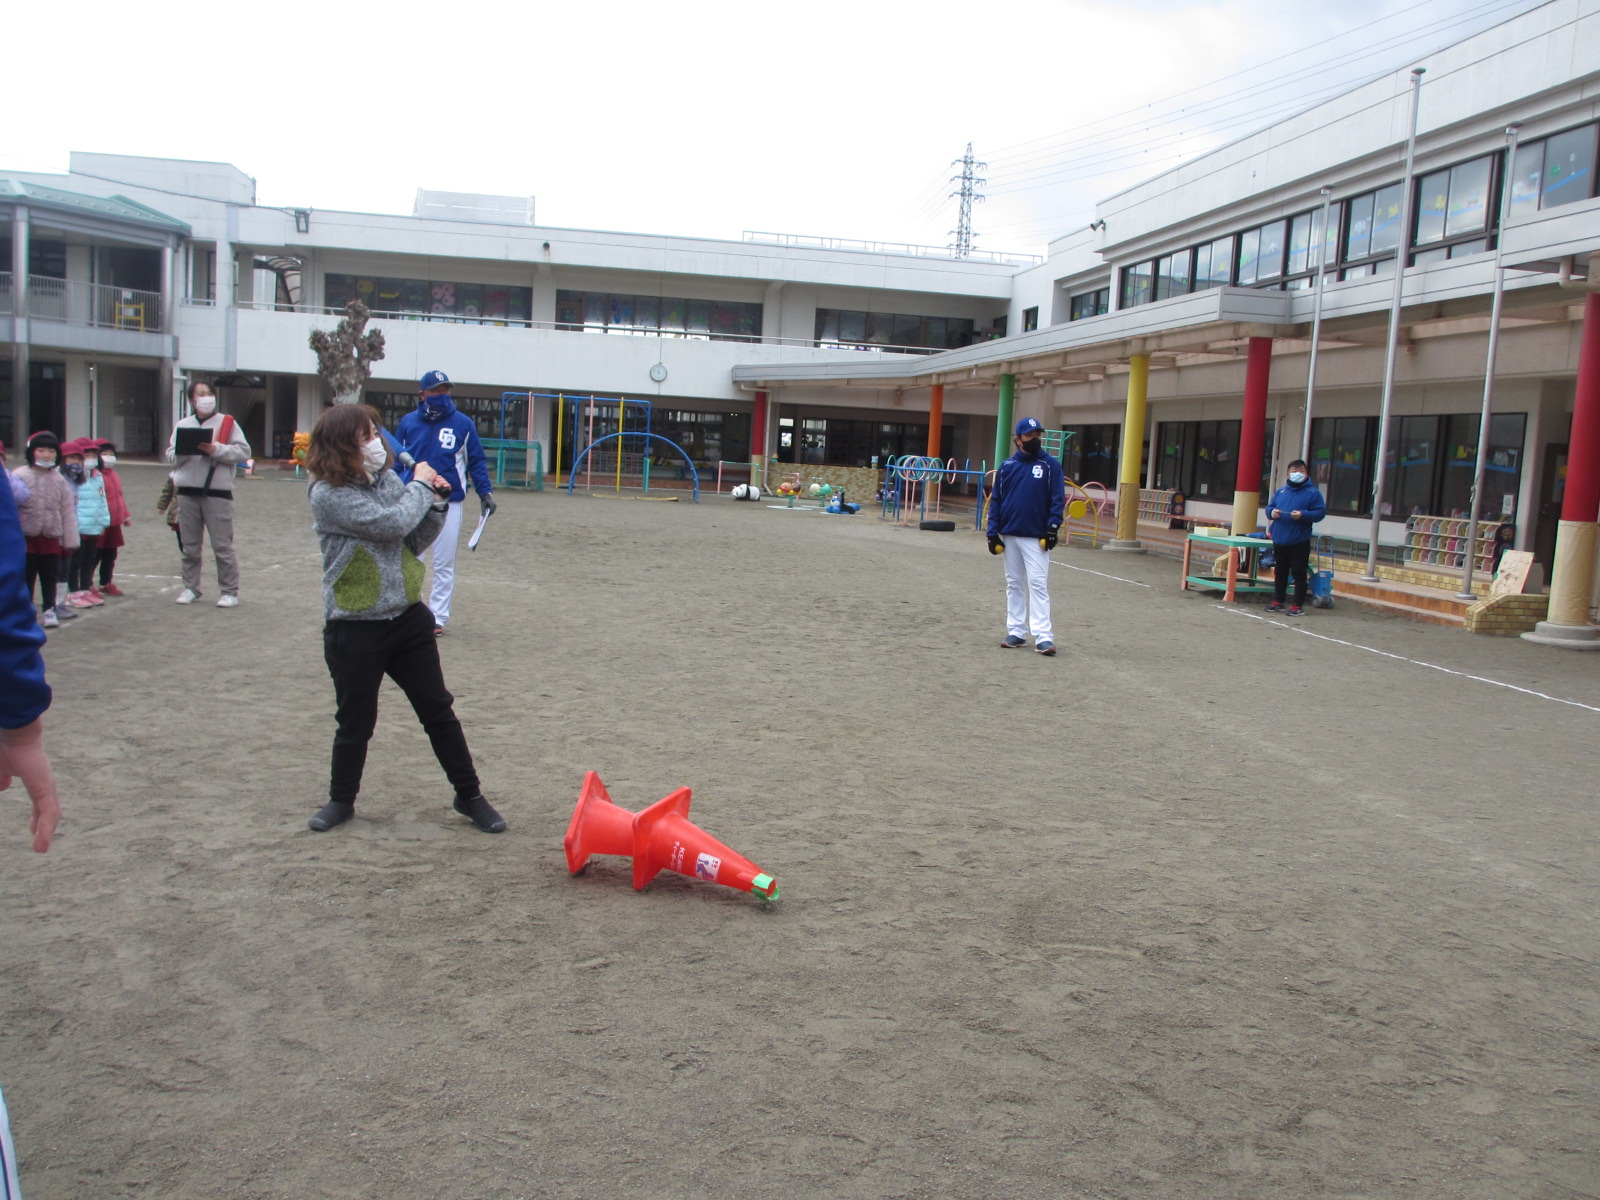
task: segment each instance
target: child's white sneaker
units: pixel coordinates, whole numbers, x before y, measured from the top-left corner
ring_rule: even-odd
[[[45,609],[40,616],[40,623],[43,628],[59,628],[60,621],[53,609]]]
[[[189,605],[197,601],[200,597],[200,593],[190,589],[185,588],[176,599],[177,604]]]
[[[240,603],[239,596],[231,594],[224,594],[217,602],[216,606],[220,608],[230,608],[238,606]]]

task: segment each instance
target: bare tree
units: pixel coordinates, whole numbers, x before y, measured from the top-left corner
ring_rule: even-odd
[[[313,330],[309,337],[310,348],[317,354],[319,374],[331,388],[335,403],[355,403],[372,372],[372,365],[385,357],[385,338],[381,330],[365,331],[371,312],[360,300],[352,300],[345,306],[345,315],[333,331]]]

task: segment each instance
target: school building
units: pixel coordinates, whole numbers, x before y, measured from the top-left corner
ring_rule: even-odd
[[[1040,258],[758,233],[727,241],[540,227],[530,199],[419,192],[415,213],[401,216],[258,206],[253,180],[232,165],[74,153],[68,174],[0,177],[0,352],[0,436],[15,442],[35,428],[112,437],[133,455],[164,446],[185,379],[212,380],[260,453],[279,457],[328,401],[306,339],[359,297],[389,345],[363,397],[394,418],[414,404],[416,377],[438,366],[458,382],[457,401],[489,436],[500,432],[503,392],[535,393],[508,433],[540,441],[546,465],[572,461],[571,397],[600,397],[598,433],[614,430],[619,399],[648,401],[652,426],[705,467],[748,459],[858,467],[937,444],[941,457],[993,466],[1013,419],[1029,414],[1066,431],[1068,476],[1126,494],[1130,486],[1182,493],[1198,516],[1253,528],[1256,503],[1304,449],[1331,507],[1322,533],[1421,553],[1470,508],[1499,262],[1505,267],[1480,517],[1555,569],[1564,520],[1590,549],[1568,568],[1585,576],[1583,624],[1594,602],[1593,517],[1573,518],[1600,483],[1600,454],[1584,414],[1600,378],[1589,262],[1600,241],[1600,0],[1555,0],[1414,64],[1325,101],[1100,202],[1091,227],[1063,232]],[[1403,185],[1414,103],[1417,131],[1410,190]]]

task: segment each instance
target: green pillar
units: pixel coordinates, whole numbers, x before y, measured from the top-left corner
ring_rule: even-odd
[[[995,467],[1010,457],[1012,450],[1012,433],[1016,376],[1012,373],[1004,373],[1000,376],[994,463]]]

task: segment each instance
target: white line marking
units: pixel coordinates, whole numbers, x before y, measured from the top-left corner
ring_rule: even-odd
[[[1111,580],[1148,588],[1153,585],[1139,581],[1135,581],[1067,563],[1050,558],[1050,564],[1094,575]]]
[[[1272,619],[1225,605],[1215,605],[1219,611],[1256,620],[1316,639],[1369,652],[1384,657],[1477,682],[1508,689],[1534,697],[1599,713],[1600,707],[1558,697],[1519,686],[1422,661],[1356,643],[1309,631],[1299,626]]]

